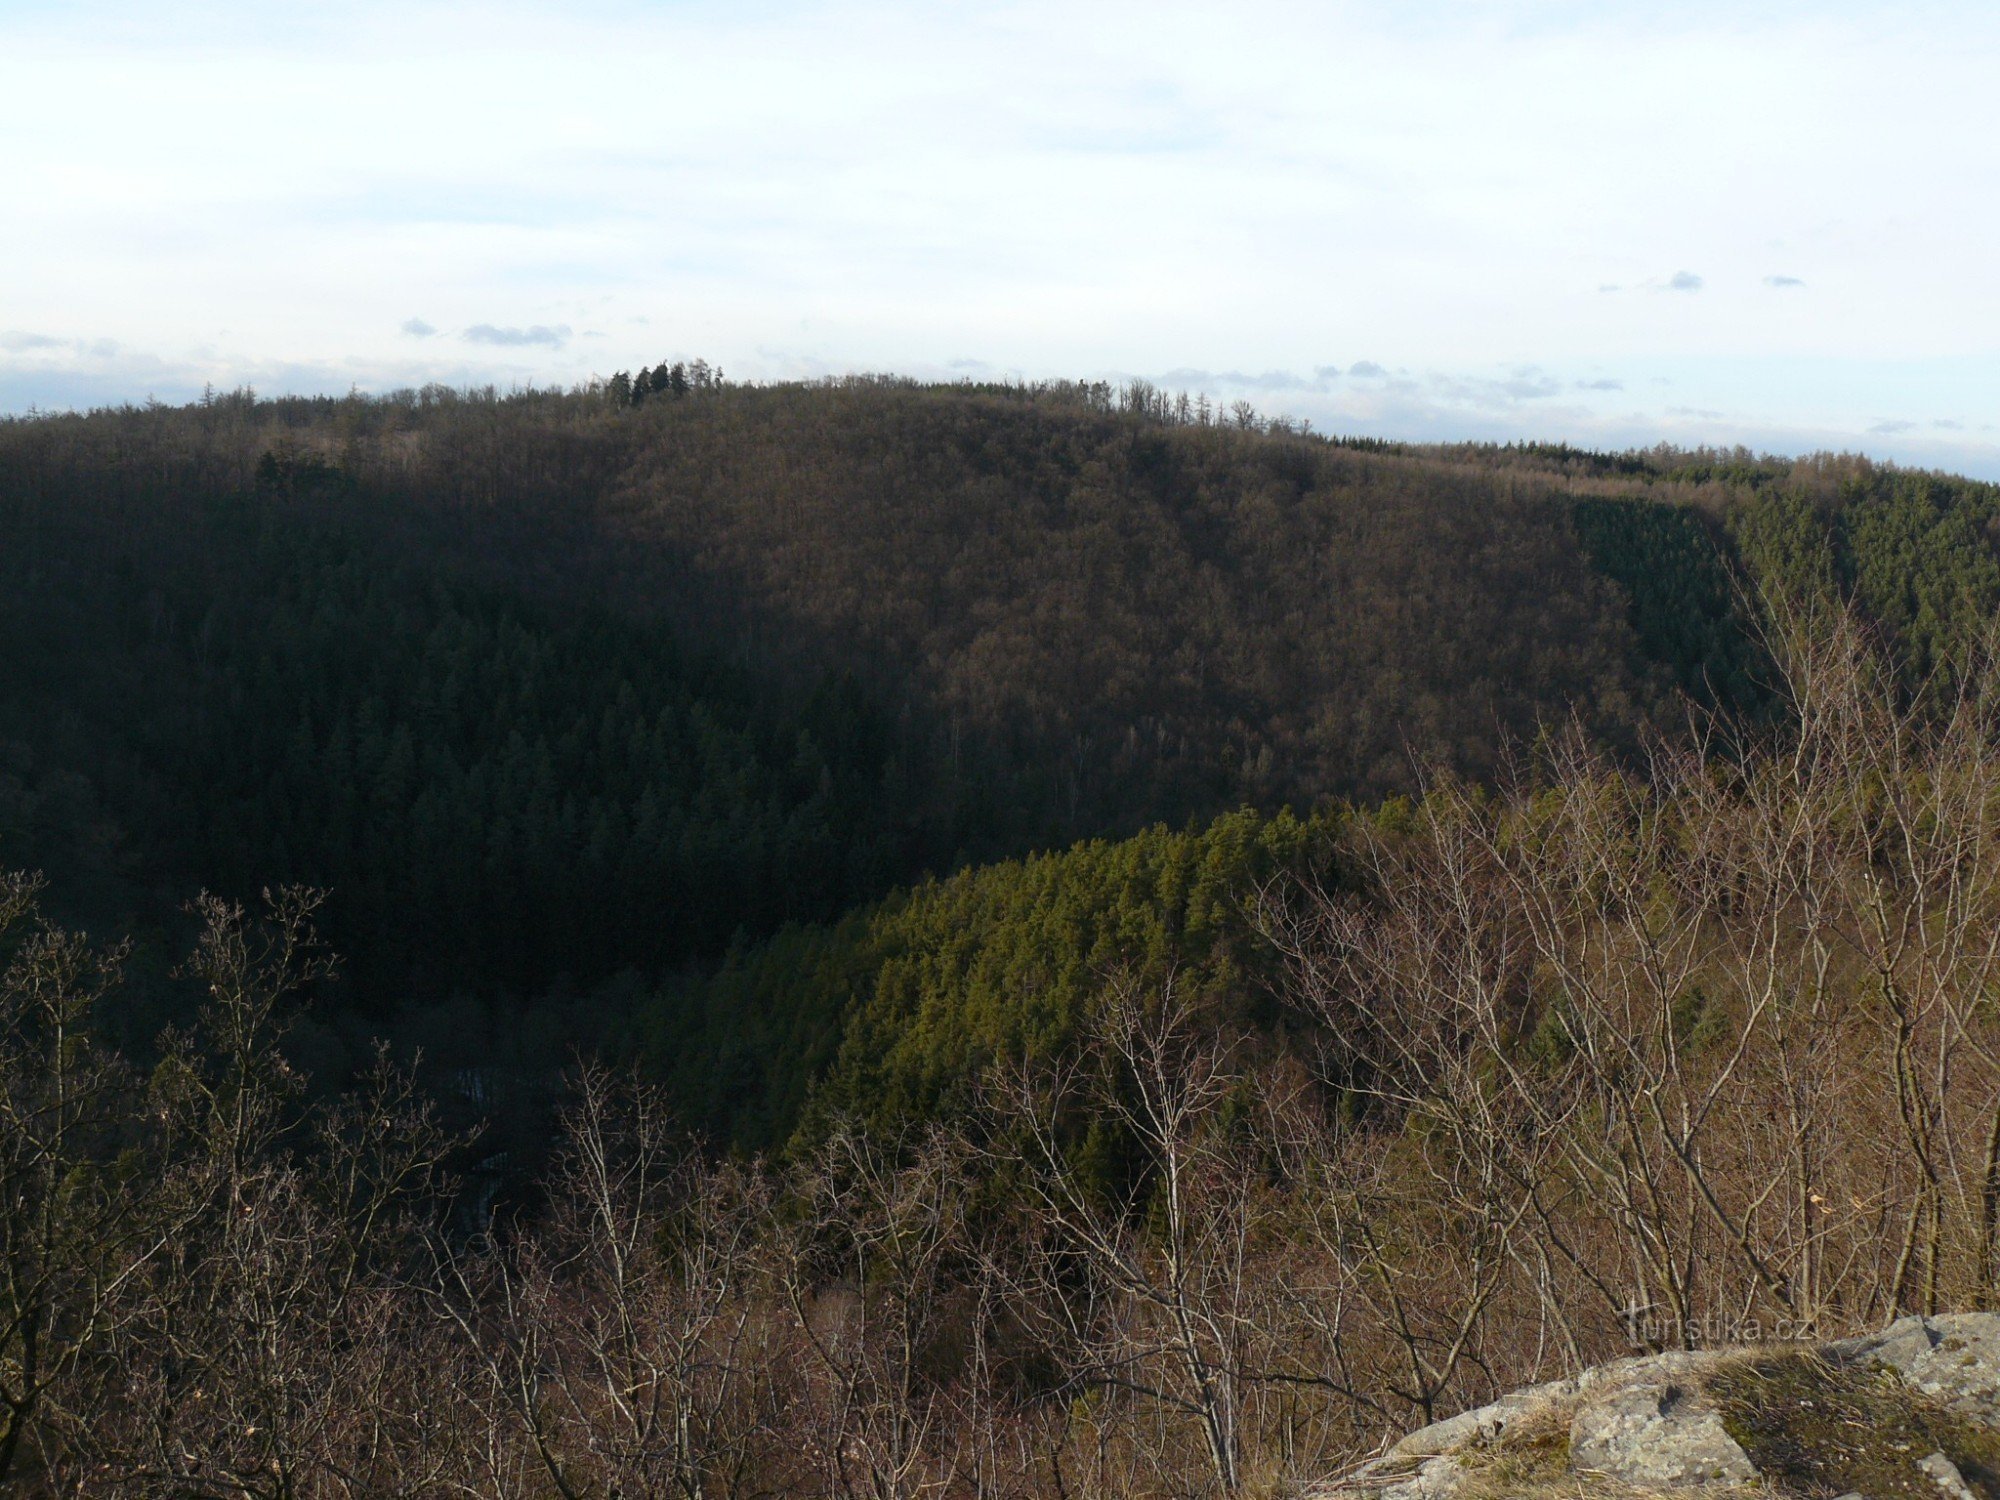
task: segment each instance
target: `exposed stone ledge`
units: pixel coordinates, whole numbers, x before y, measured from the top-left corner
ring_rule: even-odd
[[[1881,1500],[2000,1500],[2000,1313],[1971,1313],[1899,1320],[1879,1334],[1820,1344],[1664,1354],[1616,1360],[1568,1379],[1529,1388],[1408,1434],[1383,1455],[1341,1478],[1307,1490],[1313,1500],[1500,1500],[1512,1496],[1671,1496],[1692,1500],[1772,1493]]]

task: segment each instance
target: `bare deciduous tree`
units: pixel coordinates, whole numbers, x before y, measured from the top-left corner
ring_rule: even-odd
[[[563,1496],[676,1496],[698,1500],[758,1493],[752,1467],[768,1425],[771,1397],[785,1380],[758,1345],[768,1334],[767,1280],[771,1214],[770,1181],[756,1169],[706,1163],[680,1136],[657,1089],[618,1082],[598,1067],[580,1069],[540,1223],[490,1254],[449,1253],[446,1306],[483,1372],[481,1396],[502,1411],[550,1487]],[[491,1483],[522,1472],[518,1456],[488,1469]]]

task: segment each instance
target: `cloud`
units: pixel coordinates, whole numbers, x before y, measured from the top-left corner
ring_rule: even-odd
[[[1556,396],[1563,391],[1564,385],[1559,379],[1537,369],[1530,367],[1515,370],[1510,378],[1495,383],[1499,394],[1513,399],[1542,400]]]
[[[1600,283],[1597,289],[1599,293],[1616,293],[1622,291],[1622,286],[1617,283]]]
[[[1179,367],[1148,376],[1162,390],[1202,391],[1225,401],[1240,395],[1248,397],[1268,415],[1290,415],[1350,428],[1386,417],[1437,419],[1436,436],[1449,436],[1448,413],[1462,423],[1470,417],[1517,415],[1529,409],[1552,416],[1559,412],[1581,421],[1594,419],[1587,408],[1561,406],[1556,399],[1576,391],[1622,391],[1624,382],[1606,378],[1588,379],[1555,373],[1533,364],[1517,364],[1492,373],[1440,370],[1414,372],[1363,359],[1345,368],[1323,364],[1304,372],[1271,369],[1259,373]]]
[[[1283,393],[1321,392],[1340,372],[1336,367],[1318,367],[1310,376],[1283,370],[1268,370],[1258,373],[1235,370],[1216,371],[1178,366],[1159,375],[1154,383],[1173,389],[1213,389],[1219,387],[1272,394]]]
[[[570,338],[571,330],[568,325],[535,325],[525,328],[479,324],[465,330],[461,337],[467,342],[506,347],[542,346],[554,349],[561,349]]]
[[[1951,419],[1934,419],[1931,424],[1932,428],[1950,431],[1960,431],[1964,429],[1964,423]]]
[[[16,59],[0,104],[0,147],[37,205],[37,233],[0,237],[1,330],[117,328],[128,346],[189,358],[222,388],[282,359],[376,369],[470,367],[475,381],[589,376],[647,359],[647,316],[680,349],[762,377],[753,350],[796,341],[827,369],[893,369],[969,350],[1028,377],[1193,363],[1222,372],[1296,368],[1366,410],[1392,379],[1324,377],[1303,358],[1375,347],[1405,370],[1504,371],[1533,358],[1570,380],[1623,367],[1632,403],[1669,355],[1686,399],[1764,421],[1859,433],[1869,410],[1999,410],[2000,369],[1981,348],[2000,198],[1963,192],[1990,164],[1990,140],[1957,126],[2000,52],[2000,9],[1924,0],[1950,24],[1885,27],[1875,6],[1698,0],[1690,7],[1250,3],[1239,26],[1216,28],[1211,6],[1171,0],[1134,28],[1126,6],[712,5],[471,6],[340,1],[246,22],[238,6],[118,7],[115,27],[84,6],[0,4],[0,55]],[[1768,279],[1754,264],[1779,255],[1822,276],[1838,262],[1839,321],[1691,318]],[[481,312],[588,322],[559,346],[460,337]],[[296,102],[357,91],[406,100],[408,110],[359,112],[336,132]],[[1895,181],[1903,214],[1857,219],[1836,209],[1855,180]],[[1724,289],[1661,302],[1669,252],[1711,267]],[[1824,365],[1811,384],[1753,379],[1755,359]],[[18,367],[94,362],[47,346],[0,356]],[[400,332],[411,302],[451,319],[431,335]],[[1566,401],[1608,413],[1608,394],[1575,390],[1526,411]],[[1867,88],[1884,75],[1929,81],[1917,94]],[[1756,172],[1715,170],[1755,141]],[[671,141],[658,128],[660,98],[677,101]],[[104,107],[62,113],[97,84]],[[760,108],[742,110],[743,79],[755,76]]]
[[[52,336],[21,331],[0,332],[0,351],[17,352],[62,347],[67,341]]]
[[[1666,290],[1678,292],[1697,292],[1703,289],[1705,282],[1704,276],[1686,270],[1677,270],[1664,286]]]
[[[199,400],[206,386],[219,390],[248,387],[261,394],[344,395],[352,390],[381,393],[436,384],[458,387],[496,383],[494,367],[472,349],[453,354],[454,344],[428,343],[424,352],[440,351],[441,356],[386,360],[360,355],[325,361],[235,361],[213,354],[163,354],[109,340],[61,340],[54,358],[0,358],[0,413],[78,411],[120,406],[154,397],[172,404]],[[524,389],[519,369],[510,372],[513,389]]]
[[[419,317],[412,317],[401,323],[401,333],[416,338],[428,338],[439,332],[435,327]]]
[[[1773,274],[1765,276],[1764,283],[1769,287],[1780,289],[1802,288],[1808,284],[1801,278],[1785,274]]]
[[[120,346],[117,341],[105,338],[92,340],[59,338],[51,335],[12,330],[0,334],[0,351],[15,353],[62,349],[80,356],[102,359],[111,358],[119,352]]]
[[[1566,389],[1563,382],[1532,366],[1514,369],[1504,378],[1434,374],[1429,377],[1426,388],[1434,398],[1448,403],[1492,410],[1509,408],[1520,402],[1544,402],[1560,394]]]
[[[1670,378],[1640,367],[1613,378],[1595,361],[1580,368],[1517,362],[1483,368],[1396,363],[1362,362],[1380,375],[1352,381],[1329,365],[1261,375],[1183,368],[1146,373],[1169,394],[1177,384],[1201,389],[1225,410],[1241,395],[1265,417],[1308,422],[1316,432],[1356,434],[1410,442],[1561,441],[1610,453],[1660,443],[1739,445],[1785,454],[1839,451],[2000,479],[2000,446],[1969,421],[1958,428],[1929,419],[1909,423],[1907,430],[1862,431],[1863,423],[1826,427],[1804,420],[1774,423],[1741,402],[1772,383],[1760,377],[1738,390],[1704,388],[1704,382]],[[1121,383],[1133,372],[1114,369],[1084,374]],[[1915,392],[1904,409],[1922,410]],[[1670,406],[1670,390],[1685,399]]]
[[[1366,404],[1388,400],[1491,410],[1510,408],[1524,402],[1543,402],[1570,389],[1569,382],[1533,365],[1516,365],[1501,375],[1393,372],[1375,361],[1359,361],[1347,368],[1324,364],[1304,373],[1279,369],[1255,372],[1177,367],[1147,377],[1163,390],[1201,391],[1225,399],[1238,395],[1248,396],[1271,415],[1312,412],[1314,397],[1358,400]],[[1369,382],[1365,387],[1342,382],[1345,375]]]
[[[1908,432],[1916,428],[1918,424],[1912,421],[1899,419],[1894,419],[1878,422],[1867,429],[1868,433],[1876,435],[1894,435]]]

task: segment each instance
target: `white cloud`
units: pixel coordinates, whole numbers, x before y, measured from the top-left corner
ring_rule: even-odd
[[[513,348],[540,346],[559,350],[569,341],[571,330],[568,325],[519,327],[502,327],[489,324],[478,324],[464,330],[461,336],[467,342]]]
[[[2000,291],[1987,270],[2000,208],[1981,187],[2000,175],[2000,12],[1934,0],[1898,10],[1846,0],[1693,0],[1675,7],[1440,0],[1244,0],[1224,23],[1210,3],[1014,0],[945,8],[912,0],[514,3],[339,1],[301,10],[202,0],[174,9],[110,0],[101,6],[0,8],[0,136],[18,221],[0,242],[10,335],[0,336],[0,400],[18,406],[65,389],[142,398],[166,369],[229,384],[290,369],[378,387],[422,377],[558,381],[698,353],[749,377],[852,368],[941,369],[956,358],[1035,375],[1180,369],[1220,372],[1250,399],[1317,401],[1348,385],[1384,387],[1349,419],[1392,421],[1414,380],[1437,420],[1599,423],[1614,402],[1669,436],[1690,421],[1659,406],[1652,382],[1670,366],[1676,401],[1761,429],[1880,442],[1879,411],[1990,411],[2000,400]],[[1755,358],[1822,374],[1753,389],[1733,372]],[[1951,391],[1903,388],[1917,368],[1952,372]],[[1673,285],[1701,296],[1597,295]],[[136,354],[91,353],[100,329]],[[1810,280],[1809,298],[1768,295]]]

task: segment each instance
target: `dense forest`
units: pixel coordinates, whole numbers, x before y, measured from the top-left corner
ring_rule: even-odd
[[[0,440],[0,864],[46,871],[58,915],[137,944],[113,1025],[139,1051],[191,1002],[168,972],[192,895],[300,883],[328,893],[320,921],[343,966],[291,1046],[319,1078],[353,1075],[378,1035],[484,1098],[541,1089],[573,1046],[640,1059],[671,1081],[689,1124],[750,1147],[788,1140],[816,1092],[863,1110],[921,1110],[958,1095],[995,1053],[1071,1027],[1094,976],[1134,947],[1254,998],[1228,912],[1272,866],[1310,861],[1325,819],[1410,791],[1432,771],[1492,780],[1515,751],[1574,721],[1594,745],[1628,758],[1698,708],[1754,720],[1775,702],[1753,599],[1760,588],[1845,596],[1888,638],[1909,682],[1959,669],[2000,599],[1995,487],[1832,458],[1785,462],[1731,452],[1598,454],[1546,447],[1419,449],[1329,438],[1135,385],[927,386],[887,378],[743,387],[697,361],[570,392],[423,391],[333,400],[217,395],[197,404],[5,420]]]
[[[1634,1345],[1691,1345],[1758,1326],[1849,1331],[1902,1311],[1990,1303],[2000,1283],[1999,487],[1846,459],[1345,441],[1136,385],[934,386],[878,379],[745,387],[696,362],[557,393],[431,390],[335,400],[252,397],[0,421],[0,871],[0,933],[0,1485],[40,1496],[430,1497],[1278,1495],[1366,1454],[1399,1428]]]
[[[784,1151],[756,1157],[704,1150],[682,1126],[687,1088],[585,1062],[571,1068],[530,1188],[499,1201],[464,1164],[477,1146],[386,1052],[341,1091],[315,1090],[294,1059],[303,1007],[331,999],[317,893],[281,886],[253,907],[198,901],[173,971],[199,1002],[137,1057],[110,1030],[136,954],[66,927],[36,880],[0,878],[0,1488],[38,1498],[631,1500],[635,1497],[1011,1500],[1308,1496],[1405,1429],[1627,1351],[1845,1334],[1915,1313],[1993,1306],[2000,1275],[2000,654],[1970,641],[1914,682],[1902,645],[1837,601],[1768,597],[1763,610],[1770,699],[1755,716],[1715,707],[1631,755],[1595,745],[1581,724],[1544,738],[1497,788],[1436,770],[1411,798],[1304,818],[1250,813],[958,873],[821,928],[794,927],[733,954],[682,1047],[737,1043],[732,1006],[757,1016],[750,1058],[819,1044],[786,1017],[846,996],[845,1024]],[[1515,1445],[1485,1496],[1577,1494],[1560,1429]],[[1796,1455],[1799,1500],[1898,1469],[1852,1442]]]

